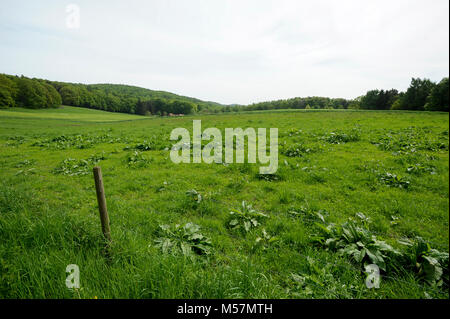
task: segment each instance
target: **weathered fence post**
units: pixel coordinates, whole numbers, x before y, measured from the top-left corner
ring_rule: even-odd
[[[97,166],[93,168],[93,169],[97,198],[98,204],[102,229],[104,236],[108,242],[111,242],[111,236],[110,231],[109,218],[107,210],[105,195],[102,176],[101,168]]]

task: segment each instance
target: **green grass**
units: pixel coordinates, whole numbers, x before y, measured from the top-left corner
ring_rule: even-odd
[[[142,119],[142,116],[122,113],[114,113],[91,109],[67,106],[63,106],[56,109],[37,109],[13,108],[5,110],[0,109],[0,117],[4,118],[27,119],[31,119],[62,120],[78,122],[109,122],[124,121]]]
[[[370,231],[398,249],[398,239],[420,236],[429,241],[432,247],[448,253],[449,242],[449,192],[448,113],[411,112],[291,111],[189,116],[181,118],[152,118],[69,107],[60,109],[44,110],[17,109],[0,111],[0,298],[175,298],[448,298],[448,288],[428,285],[412,272],[402,271],[382,277],[380,289],[367,289],[361,268],[346,258],[316,245],[312,238],[319,230],[304,216],[296,217],[289,213],[306,207],[311,211],[326,210],[330,222],[343,223],[360,211],[371,218]],[[280,154],[277,180],[258,179],[258,164],[173,164],[165,145],[170,147],[169,134],[173,128],[184,127],[192,131],[192,119],[202,119],[202,128],[217,127],[223,131],[225,127],[277,127],[279,131]],[[163,254],[154,241],[161,236],[159,225],[185,224],[189,222],[200,225],[202,234],[211,239],[213,253],[192,259],[179,254]],[[72,168],[67,175],[57,173],[65,159],[89,159],[92,155],[104,157],[98,164],[102,167],[113,241],[109,251],[105,250],[100,227],[92,170],[95,161],[89,160],[85,167]],[[244,200],[269,217],[247,233],[230,229],[230,210],[239,208]],[[81,274],[81,289],[71,292],[65,285],[67,264],[78,264]],[[379,177],[387,172],[403,177],[410,182],[408,189],[389,186]],[[155,141],[156,149],[143,152],[129,164],[136,145],[145,141]],[[312,150],[291,158],[283,155],[284,148],[295,144],[303,145]],[[347,135],[357,131],[357,138],[342,144],[332,144],[331,132]],[[257,245],[256,240],[264,230],[278,239],[274,242]],[[292,279],[292,274],[312,276],[316,280],[302,285]],[[199,204],[185,193],[193,188],[204,198]],[[388,134],[400,149],[391,149],[381,142]],[[415,172],[406,169],[416,163],[428,168]],[[317,272],[310,264],[311,260],[324,272]]]

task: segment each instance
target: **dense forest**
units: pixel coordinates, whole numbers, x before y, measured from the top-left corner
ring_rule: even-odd
[[[439,83],[435,83],[427,79],[412,78],[410,85],[406,92],[399,92],[395,89],[385,90],[370,90],[364,95],[352,100],[348,100],[340,98],[313,97],[297,98],[257,103],[246,106],[238,106],[234,109],[250,111],[255,110],[280,109],[358,109],[381,110],[417,110],[440,111],[449,111],[449,78],[447,77],[442,79]]]
[[[0,74],[0,108],[14,107],[15,106],[30,108],[47,108],[58,107],[63,103],[61,96],[55,88],[47,81],[36,79],[31,79],[24,77],[17,77]]]
[[[399,92],[393,89],[388,91],[380,90],[374,90],[367,92],[367,94],[357,99],[356,100],[356,106],[362,109],[383,109],[406,110],[417,110],[440,111],[449,111],[449,78],[447,77],[442,79],[439,83],[435,83],[427,79],[413,78],[409,87],[406,92]]]
[[[30,108],[51,108],[65,105],[98,109],[107,111],[147,115],[145,114],[166,115],[170,113],[181,114],[188,114],[202,110],[206,112],[221,109],[224,105],[212,102],[207,102],[194,98],[182,96],[167,92],[151,90],[133,86],[114,84],[95,84],[91,85],[51,81],[12,75],[0,74],[0,108],[14,107],[14,106]]]
[[[358,109],[381,110],[412,110],[449,111],[449,77],[444,78],[438,83],[433,82],[428,79],[412,78],[409,88],[404,92],[400,92],[395,89],[385,90],[370,90],[364,95],[352,100],[340,98],[314,97],[298,97],[290,99],[263,102],[246,105],[224,105],[162,91],[156,91],[128,85],[110,84],[84,84],[59,82],[19,76],[0,74],[0,108],[6,108],[16,106],[30,108],[53,108],[62,105],[66,105],[91,108],[115,112],[150,115],[187,114],[198,112],[205,113],[232,112],[277,109]]]

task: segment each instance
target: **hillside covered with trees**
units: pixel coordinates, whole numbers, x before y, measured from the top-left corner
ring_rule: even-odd
[[[299,97],[288,99],[256,103],[248,105],[224,105],[162,91],[157,91],[133,86],[116,84],[86,84],[59,82],[13,75],[0,74],[0,108],[6,108],[16,106],[30,108],[52,108],[65,105],[90,108],[108,111],[145,115],[189,114],[197,112],[206,113],[231,112],[278,109],[357,109],[380,110],[412,110],[449,111],[449,77],[443,78],[438,84],[427,79],[412,78],[409,88],[404,92],[400,92],[395,89],[385,90],[370,90],[364,95],[352,100],[340,98],[316,97]]]
[[[61,96],[55,88],[48,81],[36,79],[31,79],[24,77],[17,77],[8,75],[0,74],[0,108],[16,107],[14,106],[37,109],[38,108],[48,108],[59,107],[62,102]]]
[[[65,105],[90,108],[108,111],[145,115],[146,114],[165,115],[169,113],[187,114],[199,111],[210,111],[224,107],[220,104],[178,95],[168,92],[151,90],[134,86],[115,84],[96,84],[88,85],[84,84],[59,82],[4,74],[0,74],[0,108],[6,108],[16,106],[30,108],[51,108]]]

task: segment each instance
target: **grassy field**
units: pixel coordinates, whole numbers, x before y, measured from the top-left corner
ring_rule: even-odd
[[[144,117],[69,107],[51,110],[0,109],[0,298],[449,298],[448,286],[427,278],[429,269],[422,256],[414,256],[413,250],[419,246],[417,235],[445,256],[449,246],[449,113],[345,111],[295,111],[187,116],[183,118]],[[258,175],[259,164],[173,164],[169,157],[170,133],[173,128],[184,127],[191,131],[193,119],[202,119],[202,128],[275,127],[279,130],[280,155],[278,172],[270,178]],[[102,166],[113,242],[107,250],[102,237],[92,171],[94,165]],[[365,282],[364,263],[369,263],[370,254],[379,248],[382,240],[402,255],[385,250],[380,289],[368,289]],[[330,245],[335,240],[343,240],[342,229],[353,224],[364,239],[355,240],[357,253]],[[69,290],[65,285],[67,264],[76,264],[80,267],[81,289]],[[407,238],[416,244],[412,247],[399,243]],[[360,255],[362,245],[369,247],[369,254]],[[242,201],[252,205],[254,211],[242,208]],[[229,214],[233,210],[240,210],[242,218]],[[442,269],[446,277],[449,269]]]
[[[37,109],[15,108],[4,110],[0,110],[0,114],[2,118],[28,119],[65,120],[65,122],[112,122],[121,121],[142,119],[142,116],[122,113],[114,113],[101,111],[93,109],[70,107],[72,106],[62,106],[61,108],[55,109]]]

